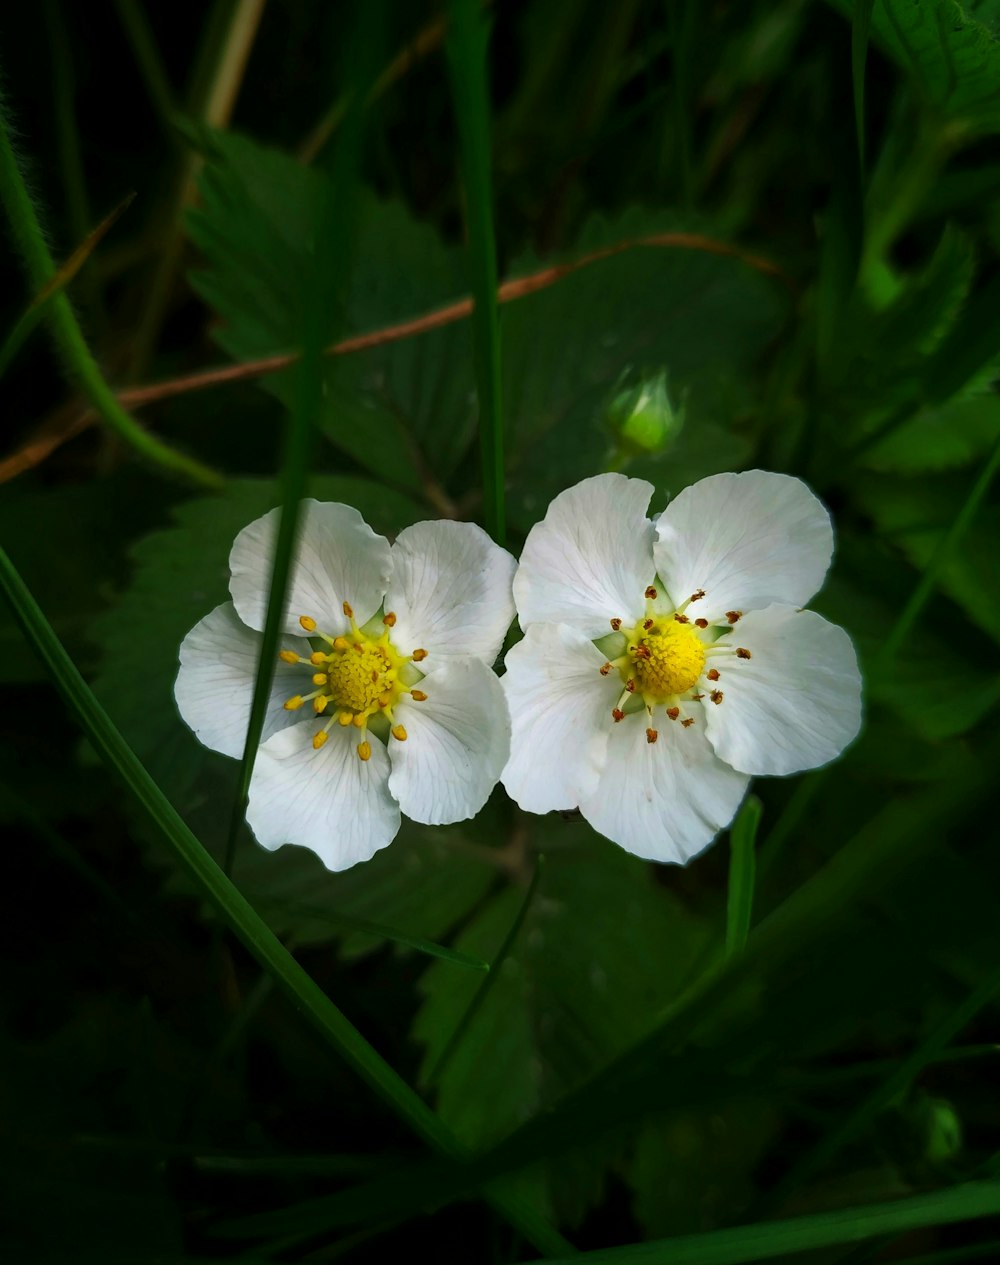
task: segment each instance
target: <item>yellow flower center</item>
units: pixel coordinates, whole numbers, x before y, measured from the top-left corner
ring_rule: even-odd
[[[382,716],[388,732],[398,741],[406,741],[407,734],[403,725],[392,725],[393,708],[405,694],[419,702],[428,696],[411,686],[423,676],[413,665],[428,657],[426,650],[416,649],[411,656],[401,655],[391,643],[390,630],[396,623],[396,617],[391,611],[382,617],[382,629],[377,633],[359,628],[349,605],[344,602],[344,612],[350,621],[350,632],[335,637],[321,631],[312,617],[302,616],[299,621],[305,631],[326,643],[329,651],[316,651],[306,658],[291,650],[283,650],[279,658],[290,664],[300,664],[313,669],[312,682],[317,688],[309,694],[292,696],[284,704],[286,710],[296,711],[309,701],[319,716],[332,706],[332,715],[314,737],[313,745],[317,750],[327,741],[330,728],[336,723],[365,731],[369,720]],[[358,744],[358,757],[365,762],[371,757],[371,744],[365,739]]]
[[[705,646],[690,624],[667,617],[656,621],[648,630],[639,624],[630,637],[627,651],[630,662],[620,668],[623,678],[633,678],[643,696],[649,702],[662,703],[691,689],[700,677],[706,662]]]

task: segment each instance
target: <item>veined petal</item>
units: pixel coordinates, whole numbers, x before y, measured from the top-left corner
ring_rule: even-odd
[[[389,740],[390,773],[388,788],[408,817],[423,824],[444,824],[473,817],[485,803],[496,784],[510,751],[510,726],[505,699],[499,681],[489,666],[477,659],[451,659],[420,683],[427,697],[419,703],[404,698],[394,710],[394,722],[403,726],[407,736],[402,742],[392,735]]]
[[[695,712],[695,725],[684,729],[678,722],[662,722],[655,742],[649,744],[645,730],[649,722],[646,712],[638,712],[614,726],[609,741],[605,767],[596,790],[581,800],[580,809],[592,827],[630,852],[645,859],[684,864],[710,843],[718,831],[731,821],[743,797],[749,778],[720,761],[707,741],[701,715]]]
[[[654,551],[657,572],[677,606],[700,589],[706,594],[697,604],[697,614],[713,621],[730,610],[747,611],[776,603],[803,606],[820,587],[829,565],[834,543],[829,512],[802,481],[786,475],[755,470],[737,474],[727,473],[710,476],[681,491],[657,520]]]
[[[785,775],[824,764],[835,758],[858,733],[861,722],[861,679],[855,651],[847,632],[811,611],[776,605],[747,614],[722,644],[731,641],[753,657],[710,657],[709,664],[721,671],[716,687],[723,695],[720,705],[705,707],[709,739],[720,757],[735,768],[753,775]]]
[[[334,502],[319,502],[311,498],[304,500],[284,626],[286,634],[305,636],[298,617],[305,615],[315,619],[321,630],[336,636],[349,626],[342,603],[349,602],[360,625],[378,610],[391,578],[389,541],[373,532],[354,507]],[[239,617],[254,630],[264,630],[272,554],[281,512],[277,507],[244,528],[236,538],[230,554],[230,591]]]
[[[391,549],[393,574],[386,597],[386,609],[397,615],[392,641],[404,655],[422,647],[429,653],[428,667],[433,668],[439,657],[474,657],[492,665],[515,613],[511,588],[516,562],[508,552],[495,544],[483,529],[474,524],[441,520],[418,523],[401,531]]]
[[[644,593],[655,574],[652,552],[653,527],[646,515],[653,486],[645,481],[613,473],[586,479],[558,495],[551,503],[544,519],[529,531],[514,582],[514,597],[522,629],[534,622],[569,625],[592,639],[609,633],[609,620],[618,617],[633,625],[644,611]]]
[[[230,601],[217,607],[190,630],[180,647],[180,668],[174,686],[174,696],[181,716],[202,743],[213,750],[238,758],[243,755],[257,670],[261,637],[240,621]],[[273,677],[262,737],[262,742],[301,717],[284,709],[283,704],[308,678],[303,671],[278,661]]]
[[[340,871],[366,860],[391,842],[400,828],[400,810],[388,791],[389,761],[385,746],[378,739],[370,738],[371,757],[363,762],[357,754],[359,731],[353,726],[332,725],[327,743],[315,751],[312,740],[319,727],[315,719],[301,722],[274,735],[258,752],[249,790],[247,821],[259,843],[271,851],[289,842],[312,849],[329,870]]]
[[[605,658],[585,635],[565,625],[530,624],[522,641],[508,650],[502,684],[510,708],[512,728],[511,755],[501,779],[508,794],[524,810],[537,813],[576,808],[582,796],[595,791],[603,767],[610,730],[615,727],[610,715],[622,690],[621,676],[615,671],[604,677],[599,672]]]

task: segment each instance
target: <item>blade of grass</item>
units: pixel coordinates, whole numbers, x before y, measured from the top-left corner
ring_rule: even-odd
[[[544,854],[539,854],[536,860],[534,871],[518,911],[495,957],[490,965],[488,973],[474,994],[469,1004],[439,1056],[425,1077],[426,1084],[435,1084],[459,1045],[470,1025],[486,1000],[516,940],[535,895],[544,866]]]
[[[755,843],[762,812],[761,801],[752,795],[747,798],[734,823],[730,835],[731,855],[729,873],[725,951],[727,957],[740,953],[745,947],[750,928],[755,882]]]
[[[281,512],[271,565],[267,608],[251,710],[225,851],[224,870],[230,875],[245,813],[257,750],[261,739],[282,632],[302,502],[307,486],[310,458],[322,405],[323,379],[323,351],[343,320],[344,279],[351,261],[358,174],[363,136],[363,113],[360,107],[372,75],[384,17],[383,4],[375,1],[361,7],[344,64],[356,103],[346,120],[334,158],[332,179],[327,183],[316,241],[316,263],[311,291],[306,297],[295,403],[286,421],[283,445]]]
[[[866,163],[865,104],[865,76],[870,26],[875,0],[855,0],[852,24],[852,65],[853,93],[859,170],[863,182]]]
[[[449,1129],[397,1073],[389,1066],[288,952],[194,836],[135,755],[83,679],[7,555],[0,546],[0,586],[29,644],[38,652],[60,694],[102,760],[119,777],[184,868],[253,957],[273,979],[282,992],[365,1083],[422,1139],[440,1154],[461,1161],[466,1154]],[[549,1255],[572,1252],[571,1246],[533,1209],[514,1196],[494,1189],[488,1197],[521,1233],[541,1251]]]
[[[145,431],[124,409],[104,379],[91,353],[66,295],[58,292],[53,298],[47,313],[56,343],[69,373],[95,410],[112,430],[139,455],[156,464],[209,487],[221,486],[221,477],[202,463],[171,448]],[[0,192],[16,241],[25,260],[31,287],[40,292],[57,272],[12,146],[3,100],[0,95]]]
[[[44,316],[51,301],[69,285],[87,261],[101,240],[134,199],[135,193],[130,193],[93,231],[88,234],[65,262],[41,289],[18,320],[0,348],[0,378],[4,374],[10,362]]]
[[[492,201],[490,116],[487,76],[488,22],[479,0],[451,0],[446,45],[459,138],[466,211],[469,268],[474,305],[472,317],[476,370],[485,526],[497,544],[505,544],[504,451],[501,389],[499,312],[497,298],[498,284]]]
[[[903,1199],[762,1224],[751,1225],[584,1253],[567,1260],[603,1265],[736,1265],[809,1250],[861,1241],[879,1235],[1000,1215],[1000,1182],[975,1182]]]
[[[430,956],[449,961],[457,965],[480,971],[490,971],[490,963],[472,955],[384,925],[344,914],[337,911],[296,901],[266,900],[266,904],[315,919],[405,946]]]

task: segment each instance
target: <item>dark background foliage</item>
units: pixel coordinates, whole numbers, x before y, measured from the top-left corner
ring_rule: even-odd
[[[528,278],[554,262],[582,265],[500,307],[507,508],[513,551],[559,489],[606,468],[653,481],[655,505],[707,473],[758,466],[800,474],[834,510],[839,550],[816,608],[849,628],[866,667],[867,728],[831,770],[761,783],[753,927],[746,951],[721,971],[731,850],[726,836],[684,870],[641,864],[572,819],[523,817],[499,790],[476,821],[438,829],[410,826],[369,864],[335,876],[297,847],[270,854],[243,838],[233,873],[239,888],[341,1009],[485,1164],[468,1170],[431,1163],[408,1131],[330,1052],[230,935],[93,753],[13,620],[0,616],[2,794],[0,1240],[10,1261],[365,1260],[416,1252],[437,1261],[514,1261],[537,1254],[480,1195],[483,1180],[496,1177],[583,1250],[697,1233],[655,1259],[713,1261],[776,1258],[781,1233],[733,1256],[713,1231],[829,1212],[842,1227],[865,1205],[955,1197],[957,1212],[894,1224],[859,1247],[822,1237],[792,1241],[810,1262],[1000,1259],[1000,1218],[962,1222],[966,1184],[1000,1176],[996,997],[1000,984],[1000,857],[993,827],[1000,665],[1000,506],[990,484],[1000,441],[1000,202],[1000,4],[995,0],[716,0],[501,0],[491,6],[492,165],[500,278]],[[136,196],[71,283],[70,297],[105,377],[120,391],[296,349],[325,190],[348,101],[342,52],[356,7],[299,0],[86,4],[48,0],[0,8],[0,83],[15,144],[57,262],[132,191]],[[208,849],[222,858],[236,767],[199,747],[172,707],[177,648],[186,630],[225,595],[227,550],[237,529],[281,499],[275,480],[293,379],[284,371],[160,395],[138,413],[151,432],[228,476],[213,494],[134,456],[106,427],[78,424],[83,408],[57,351],[36,332],[3,375],[0,540],[124,736]],[[442,308],[470,292],[454,110],[436,5],[388,3],[376,89],[366,107],[357,236],[343,292],[344,337],[382,330]],[[428,515],[481,516],[476,380],[465,318],[328,360],[311,490],[349,503],[387,534]],[[33,296],[10,237],[0,255],[3,336]],[[854,103],[871,14],[860,162]],[[490,990],[469,1014],[482,975],[468,960],[494,961]],[[657,383],[661,405],[635,416],[639,387]],[[226,61],[246,32],[249,57]]]

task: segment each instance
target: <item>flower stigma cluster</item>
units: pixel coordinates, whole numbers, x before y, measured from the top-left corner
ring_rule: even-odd
[[[427,650],[418,647],[409,655],[400,654],[392,644],[390,631],[396,622],[395,612],[389,612],[375,619],[375,629],[358,627],[350,603],[343,602],[343,612],[350,622],[349,632],[335,637],[321,630],[313,616],[301,615],[298,623],[308,635],[326,644],[328,651],[316,650],[307,658],[290,649],[281,650],[279,657],[284,663],[312,668],[311,684],[316,688],[310,693],[293,695],[283,702],[285,710],[296,711],[310,701],[317,716],[331,711],[329,719],[314,735],[312,744],[315,751],[325,745],[334,722],[345,728],[352,725],[361,732],[356,752],[365,761],[371,758],[371,746],[367,736],[368,722],[382,720],[384,729],[398,741],[406,741],[407,733],[403,724],[394,724],[393,710],[405,695],[417,702],[427,701],[427,693],[414,687],[425,675],[413,666],[427,658]]]

